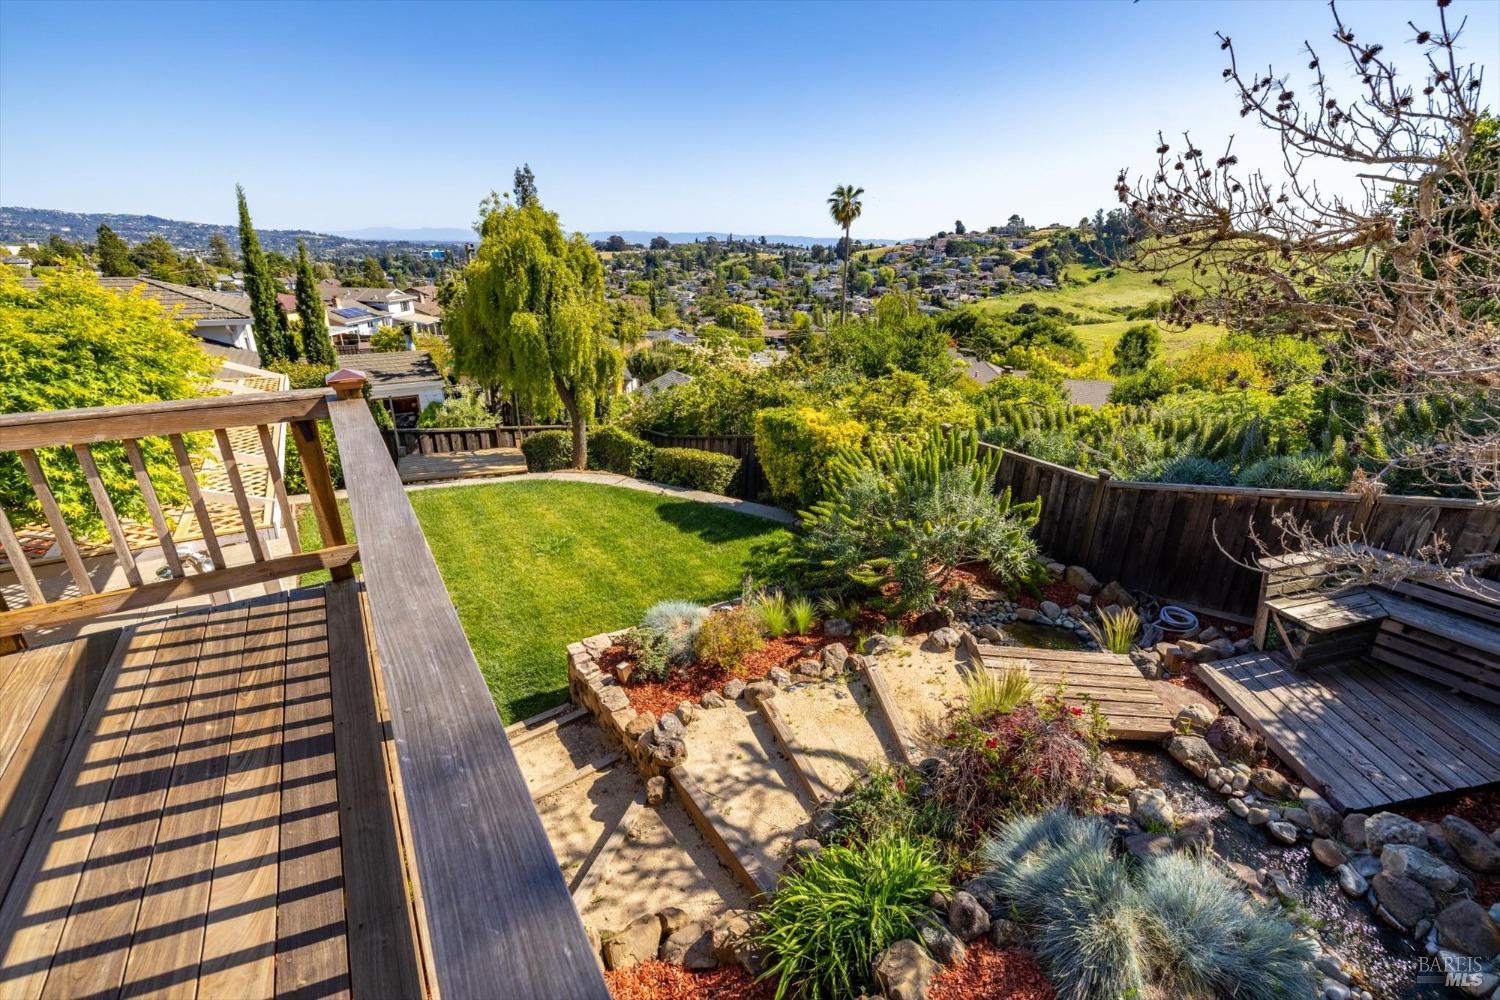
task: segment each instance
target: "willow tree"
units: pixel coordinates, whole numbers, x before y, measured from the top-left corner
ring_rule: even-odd
[[[473,378],[493,393],[501,389],[515,393],[520,403],[536,412],[566,411],[572,428],[574,468],[586,467],[586,426],[598,400],[617,388],[622,364],[620,353],[609,343],[602,263],[582,234],[564,235],[557,216],[533,202],[521,208],[494,196],[481,206],[480,245],[472,262],[465,268],[451,308],[444,307],[456,372]]]

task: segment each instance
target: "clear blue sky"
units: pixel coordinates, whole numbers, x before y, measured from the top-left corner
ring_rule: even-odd
[[[1244,61],[1302,69],[1304,37],[1332,56],[1327,5],[1309,0],[1215,3],[1175,0],[929,5],[334,3],[39,4],[0,0],[0,204],[151,214],[203,222],[233,221],[233,184],[246,185],[258,226],[328,230],[376,226],[465,226],[486,191],[509,188],[513,166],[530,161],[544,202],[570,227],[824,234],[832,231],[823,200],[835,183],[854,182],[868,189],[859,232],[872,237],[907,237],[951,227],[955,218],[983,227],[1020,211],[1030,222],[1069,221],[1111,202],[1115,170],[1151,162],[1155,131],[1189,128],[1210,151],[1237,129],[1242,163],[1258,150],[1225,83],[1214,29],[1232,34]],[[1359,36],[1401,49],[1408,19],[1436,26],[1432,0],[1346,0],[1340,8]],[[1500,76],[1500,2],[1456,0],[1449,14],[1469,15],[1466,55],[1487,66],[1486,100],[1494,107]],[[1397,66],[1417,66],[1413,53],[1401,53]]]

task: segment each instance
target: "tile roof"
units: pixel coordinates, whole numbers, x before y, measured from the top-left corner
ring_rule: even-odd
[[[375,352],[362,354],[356,359],[351,359],[353,366],[367,375],[373,387],[417,382],[440,381],[442,376],[429,354],[424,351],[404,351],[400,352]]]
[[[251,320],[249,295],[214,291],[159,280],[147,277],[102,277],[98,280],[103,287],[123,292],[129,292],[139,287],[144,296],[156,300],[169,309],[181,306],[181,316],[197,321],[235,319]],[[40,285],[41,278],[22,278],[24,287],[35,288]]]
[[[1106,404],[1114,382],[1109,380],[1077,379],[1064,379],[1063,384],[1068,393],[1073,404],[1099,408]]]
[[[648,396],[664,389],[674,386],[688,384],[693,381],[691,376],[677,370],[672,370],[642,385],[638,391]]]

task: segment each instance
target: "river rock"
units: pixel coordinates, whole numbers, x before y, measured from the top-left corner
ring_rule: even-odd
[[[1378,854],[1386,844],[1408,844],[1426,848],[1428,840],[1426,832],[1420,824],[1410,819],[1391,812],[1381,812],[1370,816],[1365,825],[1366,846],[1371,853]]]
[[[1221,763],[1216,753],[1201,736],[1179,735],[1172,737],[1168,745],[1168,752],[1172,758],[1193,774],[1201,779],[1212,769],[1218,767]]]
[[[1104,782],[1107,790],[1117,794],[1125,794],[1136,788],[1139,783],[1134,771],[1129,767],[1115,762],[1111,759],[1102,759],[1101,764]]]
[[[1260,826],[1268,824],[1271,820],[1271,814],[1269,809],[1262,807],[1248,807],[1246,815],[1247,822],[1252,826]]]
[[[767,955],[755,942],[761,928],[761,919],[757,913],[749,910],[729,910],[719,916],[713,925],[711,935],[714,953],[720,964],[737,964],[752,976],[759,976],[768,968]]]
[[[1267,823],[1267,831],[1279,842],[1290,845],[1296,843],[1298,839],[1298,829],[1293,825],[1285,821],[1273,820]]]
[[[656,912],[637,917],[602,943],[602,952],[606,968],[613,970],[627,968],[639,963],[656,959],[662,938],[662,923]]]
[[[847,648],[841,643],[833,643],[823,648],[820,657],[822,668],[836,672],[842,672],[846,665],[849,655]]]
[[[872,975],[885,997],[891,1000],[922,1000],[926,995],[929,986],[940,972],[940,967],[917,941],[908,939],[896,942],[876,956],[872,968]]]
[[[1370,854],[1366,853],[1355,856],[1351,862],[1351,866],[1361,875],[1367,879],[1383,872],[1383,867],[1379,858]]]
[[[1500,870],[1500,847],[1471,823],[1455,815],[1447,815],[1440,823],[1448,844],[1461,862],[1474,871],[1484,874],[1490,874]]]
[[[1358,873],[1351,865],[1346,863],[1338,866],[1335,871],[1340,888],[1347,896],[1358,899],[1363,897],[1369,889],[1369,884],[1366,878]]]
[[[1014,612],[1016,620],[1025,623],[1035,623],[1041,616],[1039,611],[1033,608],[1021,607]]]
[[[1296,797],[1296,790],[1292,783],[1278,772],[1270,768],[1261,767],[1253,770],[1251,774],[1251,785],[1260,793],[1273,800],[1283,801],[1292,799]]]
[[[1059,604],[1049,600],[1042,600],[1039,605],[1039,610],[1043,618],[1056,623],[1063,613],[1063,610]]]
[[[1283,818],[1297,827],[1301,830],[1308,831],[1313,831],[1311,816],[1306,810],[1299,807],[1290,807],[1283,810]]]
[[[943,965],[954,965],[962,962],[966,955],[966,947],[937,917],[929,917],[918,918],[917,925],[919,937],[931,955]]]
[[[1436,908],[1432,895],[1419,883],[1411,879],[1396,875],[1381,873],[1369,880],[1378,905],[1377,912],[1386,922],[1408,932],[1421,920],[1432,915]]]
[[[1232,813],[1240,818],[1248,818],[1250,808],[1242,798],[1231,798],[1226,801],[1226,808]]]
[[[718,967],[719,962],[714,949],[712,929],[712,922],[708,920],[693,920],[671,933],[662,943],[660,951],[661,960],[692,970],[710,970]]]
[[[827,638],[846,638],[852,634],[852,624],[844,618],[833,618],[823,621],[822,634]]]
[[[1207,730],[1217,717],[1217,711],[1211,706],[1201,702],[1192,702],[1180,708],[1174,719],[1174,727],[1179,729],[1186,728],[1201,732]]]
[[[1163,789],[1147,787],[1134,789],[1129,795],[1131,814],[1141,826],[1154,832],[1170,831],[1175,827],[1176,821],[1175,811],[1169,802]]]
[[[1308,813],[1311,829],[1321,837],[1332,838],[1339,834],[1341,826],[1341,815],[1320,796],[1311,789],[1304,787],[1298,792],[1303,809]]]
[[[1099,581],[1086,568],[1077,565],[1067,566],[1064,576],[1065,582],[1077,590],[1093,595],[1100,589]]]
[[[1388,874],[1410,878],[1420,883],[1430,890],[1442,892],[1453,892],[1460,886],[1461,880],[1459,874],[1442,860],[1424,849],[1408,844],[1387,844],[1380,854],[1383,871]]]
[[[979,626],[973,630],[977,637],[990,643],[1000,643],[1004,641],[1005,635],[1003,631],[995,625],[986,623]]]
[[[1325,838],[1317,838],[1312,841],[1311,852],[1320,863],[1330,868],[1337,868],[1346,864],[1349,856],[1333,841]]]
[[[1232,715],[1225,714],[1218,717],[1208,726],[1206,739],[1210,746],[1227,758],[1248,763],[1258,759],[1261,754],[1260,741],[1239,719]]]
[[[1356,850],[1363,850],[1367,847],[1365,829],[1368,818],[1364,813],[1351,812],[1344,816],[1341,822],[1340,833],[1343,841]]]
[[[954,896],[947,908],[948,923],[951,930],[960,940],[966,943],[975,940],[988,932],[990,924],[989,914],[972,893],[960,889]]]
[[[927,636],[926,647],[932,651],[945,651],[954,649],[959,645],[960,639],[958,631],[950,626],[944,626],[933,631]]]
[[[1112,581],[1102,587],[1094,597],[1095,603],[1101,606],[1113,604],[1125,608],[1134,609],[1137,605],[1136,601],[1125,587],[1117,581]]]
[[[1437,915],[1436,924],[1439,944],[1487,961],[1500,952],[1500,930],[1484,907],[1471,899],[1463,899],[1448,906]]]

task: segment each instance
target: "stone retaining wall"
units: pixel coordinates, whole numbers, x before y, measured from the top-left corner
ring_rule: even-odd
[[[652,759],[651,748],[631,726],[639,714],[631,705],[623,688],[614,677],[604,672],[598,664],[599,657],[630,630],[624,629],[589,637],[567,646],[569,690],[572,701],[590,712],[613,741],[620,745],[646,779],[664,774],[666,770]]]

